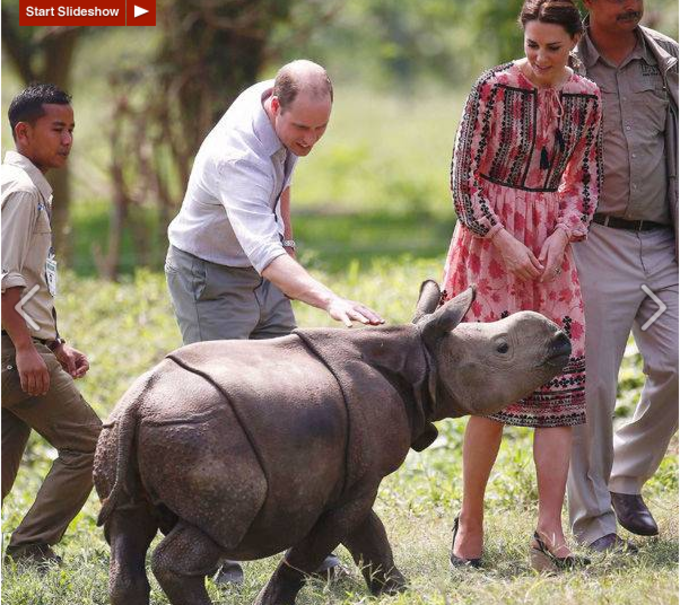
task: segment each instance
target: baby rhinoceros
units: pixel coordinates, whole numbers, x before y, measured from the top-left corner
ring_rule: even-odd
[[[271,578],[257,598],[256,605],[292,605],[307,576],[341,543],[349,550],[374,594],[402,589],[406,582],[395,566],[383,524],[372,509],[381,479],[399,468],[411,447],[421,451],[437,437],[432,421],[470,414],[490,414],[523,397],[558,374],[570,357],[569,338],[553,323],[535,312],[522,312],[493,323],[460,323],[475,298],[473,287],[437,309],[441,294],[435,282],[423,283],[414,324],[366,329],[301,329],[288,336],[266,341],[218,341],[193,344],[176,350],[134,383],[115,408],[98,441],[95,464],[95,484],[103,505],[99,519],[111,548],[110,594],[113,605],[147,605],[150,589],[145,572],[145,554],[159,528],[166,535],[152,554],[151,567],[172,605],[211,605],[204,582],[223,559],[252,560],[287,551]]]

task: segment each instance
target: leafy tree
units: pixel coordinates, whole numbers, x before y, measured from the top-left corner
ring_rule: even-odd
[[[114,187],[114,201],[107,254],[97,253],[100,272],[110,278],[117,277],[123,228],[131,227],[139,258],[143,263],[149,251],[149,238],[146,226],[135,220],[135,210],[152,200],[156,202],[158,210],[157,240],[164,241],[166,228],[172,213],[178,205],[189,177],[193,158],[206,134],[239,93],[256,81],[264,65],[275,56],[277,49],[269,43],[275,26],[287,23],[296,36],[304,35],[306,28],[329,20],[340,5],[339,0],[325,4],[317,0],[294,1],[290,0],[226,0],[219,2],[212,0],[159,0],[156,14],[162,38],[150,63],[128,68],[115,73],[111,80],[114,97],[114,122],[110,138],[112,153],[111,175]],[[295,28],[292,19],[298,19],[301,27]]]

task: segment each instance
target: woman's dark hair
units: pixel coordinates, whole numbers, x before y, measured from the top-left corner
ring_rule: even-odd
[[[559,25],[563,27],[572,38],[576,35],[583,32],[583,28],[582,19],[579,11],[573,0],[525,0],[523,7],[518,20],[523,29],[528,22],[538,20],[539,22]]]
[[[8,111],[8,115],[13,137],[16,138],[15,127],[19,122],[26,122],[33,124],[46,113],[43,106],[45,104],[69,105],[71,101],[71,96],[52,84],[47,84],[33,83],[13,98]]]

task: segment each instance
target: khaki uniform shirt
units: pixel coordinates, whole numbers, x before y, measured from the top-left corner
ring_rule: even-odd
[[[665,151],[665,132],[669,98],[655,57],[646,44],[642,35],[638,34],[638,44],[628,57],[618,66],[612,64],[597,51],[586,30],[579,49],[588,77],[597,83],[602,93],[603,109],[603,144],[604,182],[597,212],[632,220],[648,220],[670,225],[671,218],[666,196],[667,181]]]
[[[52,197],[52,189],[39,169],[29,160],[17,152],[8,151],[0,170],[1,192],[2,273],[1,286],[3,294],[8,288],[18,287],[23,288],[23,297],[27,299],[22,307],[30,334],[35,338],[51,340],[56,337],[55,320],[53,316],[54,298],[47,284],[46,266],[52,243],[52,237],[50,221]]]

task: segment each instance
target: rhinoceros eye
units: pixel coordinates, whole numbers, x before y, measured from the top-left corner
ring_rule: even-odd
[[[509,344],[505,342],[501,342],[497,347],[497,352],[503,354],[507,353],[509,349]]]

